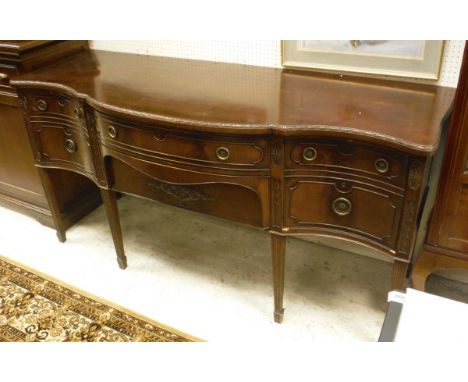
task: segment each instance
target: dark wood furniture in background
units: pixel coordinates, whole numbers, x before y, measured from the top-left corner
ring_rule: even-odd
[[[424,290],[427,277],[435,270],[445,268],[468,268],[468,51],[465,47],[464,56],[456,95],[454,103],[453,114],[446,144],[446,150],[441,172],[433,213],[426,241],[413,269],[412,281],[415,289]]]
[[[10,86],[9,81],[22,74],[55,62],[67,56],[87,49],[88,45],[86,41],[0,41],[0,205],[31,215],[44,224],[55,228],[47,199],[37,171],[34,165],[34,159],[21,110],[18,104],[18,97],[15,89]],[[50,173],[57,188],[58,207],[63,217],[64,224],[67,228],[99,204],[99,192],[92,182],[71,172],[56,171]]]
[[[62,169],[76,172],[93,181],[101,190],[121,268],[126,265],[115,194],[121,192],[155,200],[262,228],[271,232],[275,304],[275,321],[281,322],[283,315],[283,293],[286,238],[290,235],[322,235],[340,238],[371,247],[394,259],[393,288],[403,287],[412,252],[428,167],[438,145],[441,121],[450,106],[454,92],[448,88],[336,75],[306,73],[240,65],[132,55],[119,53],[86,51],[69,57],[53,65],[21,76],[12,83],[17,89],[27,122],[36,164],[55,212],[59,196],[49,169]],[[65,230],[59,213],[55,217],[60,237],[65,237]]]

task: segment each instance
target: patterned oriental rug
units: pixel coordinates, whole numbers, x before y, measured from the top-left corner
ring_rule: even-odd
[[[0,342],[162,342],[192,342],[201,340],[178,331],[86,293],[18,263],[0,256]]]

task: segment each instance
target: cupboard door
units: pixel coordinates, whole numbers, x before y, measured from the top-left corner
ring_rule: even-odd
[[[0,192],[33,204],[39,205],[43,208],[47,206],[40,180],[34,165],[34,160],[26,130],[24,126],[23,117],[20,110],[16,107],[0,103]]]
[[[442,235],[444,235],[443,240],[445,241],[445,245],[453,249],[468,252],[468,184],[462,184],[457,191],[456,200],[454,204],[454,213],[443,225]]]
[[[468,111],[468,101],[465,101],[463,109],[462,120],[462,124],[458,128],[458,146],[451,145],[447,147],[448,153],[445,159],[449,168],[449,180],[446,185],[441,196],[445,199],[445,203],[443,210],[443,218],[441,219],[440,230],[435,234],[438,234],[438,244],[456,250],[468,252]],[[430,233],[434,235],[435,231]],[[441,189],[439,186],[439,193]]]

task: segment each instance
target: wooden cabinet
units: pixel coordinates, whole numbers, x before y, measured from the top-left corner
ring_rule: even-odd
[[[0,204],[31,216],[37,219],[42,223],[56,228],[40,177],[34,165],[34,159],[18,98],[16,91],[10,85],[10,81],[22,74],[50,64],[71,55],[87,49],[87,43],[83,41],[0,41]],[[98,191],[92,183],[74,173],[65,173],[58,171],[51,171],[51,176],[54,180],[54,186],[59,189],[58,202],[65,226],[69,226],[97,206],[99,202]],[[54,108],[59,107],[50,101],[48,107],[50,114],[48,119],[41,119],[30,122],[36,127],[43,126],[35,130],[38,134],[53,135],[59,134],[54,127],[62,117]],[[55,139],[50,141],[48,137],[41,142],[47,141],[50,146],[40,150],[47,155],[48,151],[52,156],[56,154],[63,159],[63,141],[58,147]],[[37,108],[41,105],[33,105]]]
[[[62,169],[85,176],[100,188],[114,241],[119,266],[127,267],[115,196],[117,191],[263,228],[271,233],[276,322],[282,321],[286,238],[290,235],[320,235],[342,239],[376,249],[394,260],[392,287],[403,288],[412,254],[425,187],[425,181],[432,157],[437,150],[441,122],[453,98],[453,90],[424,85],[326,74],[293,72],[274,69],[97,51],[88,51],[73,56],[47,69],[27,74],[14,81],[25,113],[37,167],[52,206],[57,206],[60,193],[52,187],[51,170]],[[53,213],[61,240],[66,238],[60,214]]]
[[[0,143],[1,147],[0,152],[0,199],[13,201],[13,199],[17,198],[43,209],[47,208],[43,195],[39,177],[33,165],[34,161],[33,155],[29,143],[26,130],[24,126],[23,118],[16,105],[0,104]]]
[[[440,179],[432,217],[428,234],[425,244],[418,258],[413,271],[413,284],[416,289],[424,290],[426,278],[435,270],[445,268],[468,268],[468,51],[466,47],[453,109],[452,119],[447,138],[445,157],[442,165]]]

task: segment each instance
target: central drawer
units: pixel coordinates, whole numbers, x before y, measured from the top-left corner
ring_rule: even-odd
[[[197,133],[183,132],[159,126],[151,126],[140,124],[135,124],[108,117],[100,113],[96,113],[96,124],[101,141],[108,146],[131,155],[136,154],[159,157],[203,165],[219,167],[230,167],[260,169],[267,169],[269,165],[268,150],[268,143],[266,139],[245,137],[241,138],[222,136],[216,136]]]

